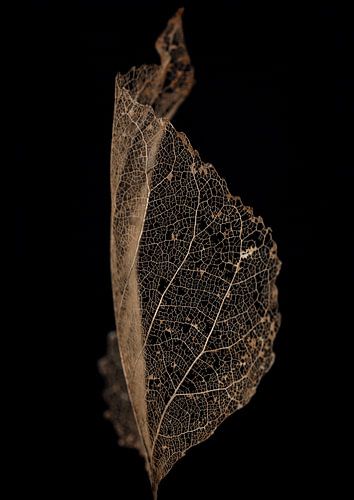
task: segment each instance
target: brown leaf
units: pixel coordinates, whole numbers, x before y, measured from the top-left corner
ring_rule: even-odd
[[[112,219],[111,246],[112,277],[118,344],[111,338],[109,355],[100,365],[108,380],[106,399],[110,405],[110,416],[121,436],[121,442],[137,448],[144,455],[155,499],[160,481],[189,448],[207,439],[227,416],[248,403],[261,379],[273,363],[272,345],[280,323],[275,282],[280,266],[270,228],[236,197],[230,194],[226,184],[212,165],[203,163],[185,135],[176,131],[169,121],[190,91],[194,81],[193,70],[185,47],[181,20],[182,10],[178,10],[156,42],[162,64],[133,68],[125,75],[117,75],[111,162]]]

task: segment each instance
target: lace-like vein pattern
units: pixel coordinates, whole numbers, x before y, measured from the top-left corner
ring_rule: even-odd
[[[192,87],[193,73],[184,44],[180,10],[157,41],[157,49],[161,57],[161,65],[134,68],[126,75],[117,77],[112,147],[112,277],[118,339],[122,364],[132,408],[131,418],[135,420],[136,435],[131,441],[137,440],[144,456],[155,496],[159,482],[190,447],[208,438],[225,418],[249,401],[262,377],[269,370],[274,358],[272,345],[280,323],[275,282],[280,266],[270,228],[236,197],[230,194],[226,184],[212,165],[203,163],[184,134],[177,132],[169,121]]]

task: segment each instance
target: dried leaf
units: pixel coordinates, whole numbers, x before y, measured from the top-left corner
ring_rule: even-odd
[[[230,194],[226,184],[212,165],[203,163],[185,135],[176,131],[169,121],[190,91],[194,81],[193,70],[185,47],[181,20],[182,10],[179,9],[155,44],[161,58],[161,64],[134,68],[125,75],[117,75],[111,162],[112,219],[111,246],[112,281],[120,358],[117,344],[110,338],[108,356],[100,364],[108,382],[105,397],[110,406],[110,415],[123,443],[137,448],[144,456],[155,499],[160,481],[189,448],[207,439],[227,416],[248,403],[261,379],[273,363],[272,345],[280,323],[275,282],[280,266],[270,228],[236,197]]]

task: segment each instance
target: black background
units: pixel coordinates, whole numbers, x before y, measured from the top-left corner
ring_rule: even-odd
[[[275,345],[277,361],[248,407],[229,418],[210,440],[189,451],[161,484],[160,500],[177,498],[234,499],[257,496],[317,494],[333,487],[339,499],[345,472],[333,472],[341,457],[337,446],[346,442],[342,427],[348,411],[342,394],[347,366],[345,356],[352,328],[344,316],[351,300],[343,285],[352,288],[351,259],[352,223],[349,218],[353,181],[352,145],[353,87],[350,70],[352,59],[350,17],[339,3],[259,2],[218,0],[212,4],[185,0],[185,37],[196,73],[197,84],[173,121],[177,129],[185,132],[204,160],[213,163],[228,182],[231,192],[240,195],[273,229],[283,267],[278,281],[282,326]],[[16,5],[9,45],[14,54],[13,112],[17,125],[16,170],[17,258],[18,313],[15,318],[20,332],[17,349],[26,369],[16,396],[20,402],[19,425],[20,443],[16,449],[16,464],[26,465],[25,487],[46,498],[59,494],[108,498],[149,498],[149,486],[142,461],[134,451],[118,448],[112,426],[103,419],[102,382],[97,371],[97,361],[105,352],[106,334],[114,327],[109,268],[109,161],[115,73],[127,71],[131,66],[158,61],[153,44],[169,18],[182,3],[178,1],[103,1],[61,2],[34,1]]]

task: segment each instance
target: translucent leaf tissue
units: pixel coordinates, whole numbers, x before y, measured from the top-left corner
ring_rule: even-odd
[[[272,346],[280,324],[275,281],[280,267],[271,231],[239,198],[230,194],[225,181],[211,164],[203,162],[184,134],[175,130],[170,121],[194,84],[193,70],[184,42],[180,9],[155,43],[162,64],[142,66],[116,78],[115,103],[111,157],[112,220],[111,225],[111,265],[116,324],[116,333],[109,336],[107,356],[100,361],[100,369],[107,381],[105,396],[110,408],[108,414],[118,432],[121,444],[137,448],[143,456],[155,499],[160,481],[189,448],[207,439],[229,415],[247,404],[274,359]]]

